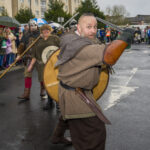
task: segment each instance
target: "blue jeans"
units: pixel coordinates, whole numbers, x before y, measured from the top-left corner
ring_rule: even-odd
[[[4,57],[4,55],[2,53],[0,56],[0,67],[2,67],[4,62],[3,63]]]

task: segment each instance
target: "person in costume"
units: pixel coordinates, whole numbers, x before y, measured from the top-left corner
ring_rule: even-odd
[[[106,133],[105,120],[99,119],[98,114],[94,112],[94,108],[90,108],[88,104],[84,102],[76,90],[78,88],[82,89],[83,93],[96,104],[97,109],[101,110],[100,106],[96,102],[93,96],[92,90],[98,83],[101,70],[101,66],[104,64],[111,66],[116,62],[118,58],[126,47],[130,44],[132,36],[128,30],[123,32],[117,40],[115,40],[107,47],[103,44],[99,44],[96,39],[97,27],[97,21],[95,17],[91,14],[86,13],[82,15],[78,20],[77,29],[74,33],[68,34],[61,37],[60,48],[60,52],[58,56],[58,60],[55,65],[55,67],[58,67],[58,79],[60,80],[58,98],[59,96],[59,103],[61,114],[63,118],[68,124],[71,135],[72,143],[76,150],[105,150]],[[119,50],[119,54],[115,55]]]
[[[32,74],[31,72],[27,72],[28,65],[30,64],[32,58],[31,55],[32,48],[24,55],[23,59],[24,65],[24,91],[22,95],[17,97],[17,98],[22,100],[25,101],[29,100],[30,98],[30,94],[32,83]],[[28,47],[40,34],[40,33],[36,25],[37,24],[34,24],[30,23],[30,30],[27,32],[25,32],[20,42],[19,46],[17,50],[18,52],[16,60],[17,58],[18,62],[21,58],[20,56]],[[42,87],[41,88],[42,90]]]
[[[41,96],[46,94],[46,93],[43,82],[43,77],[44,67],[45,65],[42,59],[42,54],[45,48],[47,48],[49,46],[55,46],[59,47],[60,41],[58,36],[54,35],[51,34],[52,30],[52,28],[48,25],[47,24],[43,25],[40,29],[41,37],[38,41],[33,48],[32,53],[32,59],[30,65],[28,67],[27,71],[30,72],[32,71],[36,63],[36,68],[38,73],[38,77],[41,87]],[[52,100],[49,95],[48,98],[48,102],[44,108],[42,109],[46,110],[50,108],[51,108],[52,103],[53,105],[53,100]]]

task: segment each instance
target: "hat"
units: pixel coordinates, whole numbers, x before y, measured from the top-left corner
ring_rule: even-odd
[[[51,27],[47,24],[45,24],[40,27],[40,32],[43,32],[41,31],[46,30],[53,31],[52,27]]]
[[[77,22],[74,18],[69,24],[70,28],[75,27],[77,24]]]
[[[31,26],[37,26],[37,24],[35,20],[29,19],[31,20],[27,23]]]

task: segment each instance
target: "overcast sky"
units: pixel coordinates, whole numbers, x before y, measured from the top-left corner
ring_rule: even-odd
[[[101,9],[104,13],[107,6],[108,8],[108,6],[111,7],[115,5],[123,5],[126,9],[128,13],[129,11],[130,17],[134,17],[138,14],[146,15],[150,15],[150,0],[97,0],[98,3],[100,7],[100,11]]]

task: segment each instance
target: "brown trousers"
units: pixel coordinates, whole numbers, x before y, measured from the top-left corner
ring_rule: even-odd
[[[73,145],[75,148],[75,150],[105,150],[106,133],[106,129],[105,125],[101,120],[96,117],[89,117],[91,118],[74,119],[72,119],[68,120],[68,123],[72,140]]]

